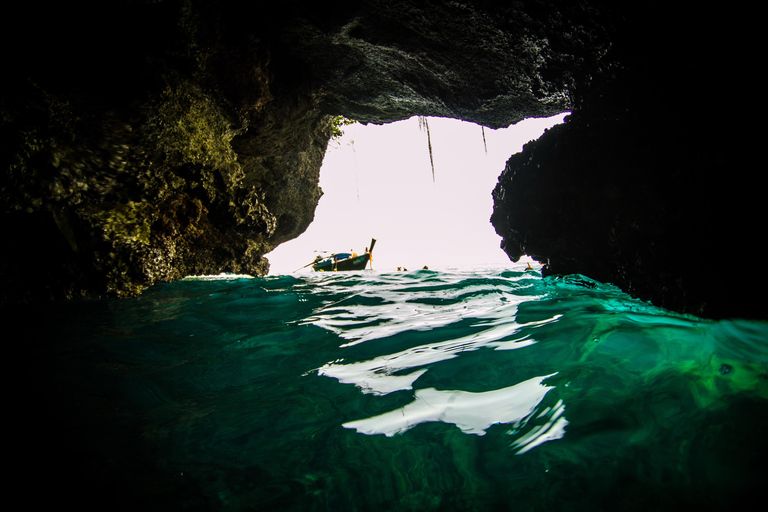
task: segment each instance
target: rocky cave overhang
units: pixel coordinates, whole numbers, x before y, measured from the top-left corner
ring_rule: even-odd
[[[755,165],[744,162],[756,147],[744,118],[755,110],[751,90],[758,62],[748,16],[739,11],[675,10],[660,2],[556,1],[338,1],[331,6],[299,0],[270,4],[201,0],[129,0],[90,6],[24,4],[3,36],[8,58],[2,97],[3,217],[5,248],[2,260],[3,301],[95,295],[130,296],[155,283],[172,281],[189,274],[232,272],[264,275],[269,267],[264,254],[307,229],[320,196],[319,170],[335,116],[382,124],[416,115],[453,117],[497,128],[528,118],[573,111],[568,121],[510,158],[495,190],[492,221],[511,259],[528,254],[546,264],[547,274],[579,273],[616,284],[636,296],[675,310],[710,317],[739,316],[767,318],[757,293],[765,279],[747,261],[760,254],[763,217]]]

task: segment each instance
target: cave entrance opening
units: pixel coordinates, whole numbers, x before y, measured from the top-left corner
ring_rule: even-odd
[[[305,233],[296,239],[282,244],[266,256],[271,262],[270,275],[291,273],[323,252],[363,251],[372,238],[378,239],[373,267],[378,270],[415,269],[427,266],[432,269],[508,264],[509,260],[499,246],[501,240],[490,223],[493,204],[491,194],[508,158],[521,150],[524,144],[541,136],[545,130],[562,122],[567,112],[550,118],[528,119],[510,127],[494,130],[471,123],[447,118],[413,118],[384,125],[364,125],[357,123],[344,126],[342,135],[330,141],[320,173],[320,184],[324,193],[317,207],[314,220]]]

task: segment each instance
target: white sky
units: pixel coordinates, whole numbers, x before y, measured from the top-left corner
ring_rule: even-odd
[[[344,127],[344,136],[329,143],[320,174],[320,185],[324,192],[317,207],[314,220],[305,233],[268,254],[271,275],[291,273],[311,262],[320,251],[362,253],[373,238],[377,239],[373,254],[373,268],[377,270],[395,270],[402,265],[413,271],[427,265],[431,269],[507,264],[509,260],[500,248],[501,240],[490,223],[493,205],[491,193],[509,157],[522,150],[523,144],[538,138],[546,129],[561,122],[566,113],[551,118],[526,120],[507,128],[495,130],[485,127],[486,154],[481,126],[448,118],[428,118],[435,172],[433,181],[426,132],[420,129],[417,117],[385,125],[362,125],[357,123]],[[298,272],[312,272],[309,267]]]

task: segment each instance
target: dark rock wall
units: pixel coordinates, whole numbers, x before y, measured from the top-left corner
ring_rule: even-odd
[[[751,263],[759,255],[765,215],[761,199],[763,191],[753,154],[759,143],[746,114],[752,101],[741,87],[757,81],[752,67],[749,24],[743,13],[726,11],[677,11],[654,18],[654,11],[632,12],[633,17],[623,17],[614,42],[614,53],[621,67],[610,80],[601,81],[586,94],[580,95],[572,116],[509,160],[495,190],[492,222],[503,239],[502,247],[513,260],[526,253],[545,263],[544,275],[579,273],[615,284],[634,295],[670,309],[706,317],[766,317],[765,302],[759,295],[767,280]]]
[[[98,8],[28,5],[28,11],[19,15],[19,29],[4,47],[15,48],[2,100],[2,155],[7,164],[0,187],[6,248],[1,262],[5,300],[94,295],[129,296],[152,284],[171,281],[192,274],[236,272],[264,275],[269,270],[265,254],[281,242],[298,236],[311,222],[321,192],[318,186],[319,170],[331,129],[330,119],[321,112],[306,80],[274,75],[270,46],[248,32],[232,32],[218,5],[205,2],[117,2]],[[31,39],[37,44],[18,44]]]
[[[121,0],[94,7],[45,2],[23,4],[2,36],[7,58],[0,108],[0,150],[5,164],[0,186],[5,245],[1,268],[5,300],[98,294],[131,295],[149,285],[199,273],[240,272],[262,275],[269,269],[264,254],[307,229],[319,199],[318,175],[334,116],[341,115],[364,122],[383,123],[418,115],[455,117],[494,127],[571,110],[570,120],[510,160],[494,194],[493,222],[510,257],[528,253],[547,263],[549,273],[578,272],[615,283],[640,296],[672,308],[712,316],[746,313],[737,290],[707,264],[715,254],[732,251],[740,263],[755,252],[758,188],[739,158],[752,148],[733,125],[741,115],[755,110],[748,98],[756,69],[749,12],[670,9],[667,4],[590,1],[340,1],[333,4],[288,0],[274,4],[204,0]]]

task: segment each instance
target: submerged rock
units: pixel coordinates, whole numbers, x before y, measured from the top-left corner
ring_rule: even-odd
[[[493,221],[511,258],[527,253],[545,262],[550,273],[579,273],[611,282],[662,305],[707,316],[766,313],[747,309],[749,301],[714,271],[702,277],[713,252],[732,251],[741,258],[755,250],[755,234],[744,228],[757,187],[721,186],[732,174],[739,138],[720,138],[716,123],[750,110],[737,107],[751,68],[739,62],[753,46],[743,35],[734,39],[727,13],[670,13],[653,4],[618,6],[600,1],[485,2],[343,1],[329,5],[293,0],[268,6],[210,0],[140,0],[93,7],[23,6],[14,30],[5,32],[5,47],[16,49],[7,64],[0,106],[4,172],[0,186],[5,245],[2,261],[3,300],[90,295],[132,296],[148,286],[194,274],[240,273],[263,276],[269,268],[264,254],[307,229],[320,196],[319,171],[335,115],[370,123],[384,123],[419,115],[454,117],[498,128],[525,119],[572,111],[571,119],[510,160],[496,190]]]

